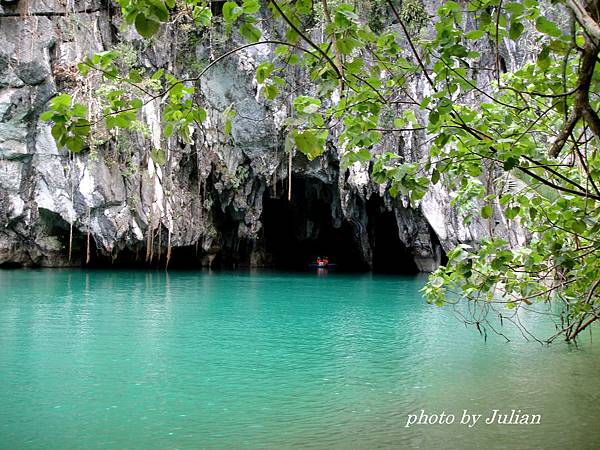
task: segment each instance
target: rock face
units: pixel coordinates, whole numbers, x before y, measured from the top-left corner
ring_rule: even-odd
[[[410,208],[402,198],[393,199],[369,177],[369,168],[358,163],[344,171],[340,169],[340,152],[331,145],[323,157],[311,162],[298,153],[292,159],[292,199],[288,202],[289,170],[288,154],[284,152],[282,123],[290,108],[285,102],[274,105],[260,100],[253,74],[257,64],[271,55],[267,47],[252,47],[215,65],[201,81],[201,90],[209,105],[205,129],[195,129],[188,144],[160,136],[160,105],[151,102],[142,111],[145,134],[117,140],[75,156],[57,148],[48,125],[38,119],[52,97],[63,89],[93,103],[94,92],[83,92],[74,64],[90,54],[124,42],[135,52],[137,63],[146,68],[177,68],[183,75],[219,55],[227,43],[214,41],[212,36],[184,35],[168,29],[148,47],[133,31],[119,32],[120,20],[113,5],[103,0],[0,1],[0,124],[0,265],[49,266],[122,263],[194,266],[207,265],[293,266],[325,252],[352,269],[384,268],[408,271],[432,271],[442,262],[444,253],[460,242],[476,242],[490,233],[490,223],[475,220],[467,225],[450,203],[450,193],[439,187],[432,188],[418,208]],[[426,136],[417,132],[398,141],[385,140],[374,152],[396,149],[409,161],[423,158]],[[223,134],[223,110],[233,105],[236,112],[230,137]],[[166,163],[158,167],[149,156],[153,147],[166,149]],[[521,233],[503,232],[514,244],[523,238]],[[493,217],[494,228],[504,226],[502,216]]]

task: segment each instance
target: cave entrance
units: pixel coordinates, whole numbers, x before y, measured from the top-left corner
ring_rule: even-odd
[[[374,272],[396,274],[415,274],[419,272],[411,252],[400,240],[398,226],[395,215],[392,211],[388,211],[384,208],[383,201],[379,196],[372,196],[367,204],[367,211],[369,219],[369,223],[370,239],[372,251],[372,268]]]
[[[332,187],[315,178],[294,178],[292,202],[284,198],[272,198],[266,192],[263,207],[263,237],[266,252],[270,255],[273,267],[288,270],[306,270],[308,266],[317,256],[328,257],[330,262],[337,264],[336,269],[340,271],[365,271],[370,269],[363,258],[356,241],[352,225],[344,221],[335,224],[332,213],[333,208],[339,208],[339,201],[335,195]]]
[[[236,269],[240,267],[246,267],[250,265],[250,257],[252,249],[251,242],[244,238],[239,238],[239,227],[243,217],[230,205],[222,211],[216,199],[216,205],[213,210],[215,214],[215,224],[221,235],[221,248],[211,266],[212,268],[229,269]]]

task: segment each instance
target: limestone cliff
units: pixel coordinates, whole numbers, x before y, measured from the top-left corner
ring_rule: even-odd
[[[232,43],[214,36],[166,27],[149,44],[122,26],[118,10],[108,0],[0,0],[0,145],[0,265],[61,266],[115,262],[164,265],[168,252],[171,263],[191,267],[210,264],[263,266],[305,261],[312,253],[328,252],[353,268],[390,267],[431,271],[441,263],[444,253],[460,242],[477,242],[494,228],[516,243],[522,238],[521,232],[509,232],[497,212],[490,222],[476,219],[466,225],[461,214],[450,205],[450,193],[435,185],[417,208],[411,208],[403,198],[392,198],[370,178],[368,166],[358,164],[340,171],[340,151],[331,144],[323,157],[311,162],[299,153],[292,160],[292,201],[288,201],[288,154],[283,151],[283,120],[290,111],[285,101],[270,103],[259,98],[253,72],[259,61],[269,58],[271,49],[267,45],[246,49],[214,66],[199,83],[209,106],[204,130],[194,129],[190,143],[160,136],[161,105],[156,101],[144,107],[143,131],[136,136],[119,138],[76,156],[56,147],[48,125],[38,119],[49,101],[58,91],[67,90],[93,103],[95,93],[82,91],[81,78],[74,65],[89,54],[125,43],[139,66],[153,69],[164,67],[186,75],[231,48]],[[427,136],[419,131],[385,139],[373,152],[397,151],[408,160],[421,160],[427,151]],[[222,113],[230,104],[236,109],[231,136],[224,135]],[[148,156],[153,148],[166,148],[166,163],[159,166]],[[503,61],[513,68],[521,62],[517,54],[504,47]],[[417,95],[426,86],[417,82],[410,87]]]

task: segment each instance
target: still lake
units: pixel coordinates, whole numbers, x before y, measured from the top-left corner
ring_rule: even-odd
[[[504,325],[511,342],[491,334],[485,341],[473,327],[466,328],[448,309],[427,305],[418,293],[427,278],[331,273],[327,275],[266,272],[168,272],[55,270],[0,270],[0,449],[155,449],[318,448],[363,449],[386,448],[587,449],[600,448],[600,341],[592,342],[587,332],[577,348],[559,342],[548,347],[524,340],[517,331]],[[487,425],[483,422],[493,409],[543,415],[539,425]],[[429,414],[445,412],[457,416],[453,425],[406,425],[408,416],[424,410]],[[523,317],[529,328],[547,336],[553,328],[542,316]],[[458,424],[464,410],[484,416],[474,428]]]

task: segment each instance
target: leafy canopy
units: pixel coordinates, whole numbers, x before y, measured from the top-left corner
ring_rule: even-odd
[[[163,106],[164,138],[177,136],[185,142],[191,140],[190,130],[206,121],[204,99],[196,84],[212,66],[248,46],[263,45],[272,47],[272,59],[258,63],[255,77],[265,102],[276,102],[286,95],[286,80],[299,66],[309,85],[293,99],[294,113],[287,120],[286,151],[297,150],[312,159],[324,154],[328,141],[343,151],[343,165],[372,163],[371,178],[387,186],[390,196],[401,196],[417,207],[431,185],[442,184],[452,193],[454,206],[469,220],[481,220],[490,234],[480,245],[460,245],[448,253],[448,263],[432,274],[424,292],[429,301],[439,305],[456,303],[454,292],[472,304],[472,316],[464,319],[478,328],[493,327],[488,317],[500,317],[521,327],[518,314],[535,302],[551,301],[556,303],[557,336],[573,339],[599,317],[600,253],[600,212],[599,95],[598,59],[600,32],[597,1],[563,0],[544,10],[537,1],[474,0],[465,4],[446,0],[433,17],[429,17],[423,1],[392,2],[380,0],[358,9],[351,3],[300,0],[224,2],[221,17],[213,17],[208,3],[197,0],[119,0],[124,18],[144,39],[151,39],[167,27],[177,27],[180,17],[191,17],[197,30],[216,30],[229,36],[238,35],[247,42],[212,61],[196,76],[184,80],[162,69],[152,73],[141,67],[124,70],[113,51],[99,52],[79,65],[82,76],[95,71],[105,82],[119,85],[106,94],[100,117],[86,117],[87,109],[66,93],[54,98],[42,119],[53,122],[52,132],[58,143],[77,153],[85,148],[91,119],[109,130],[130,128],[144,105],[159,98]],[[373,151],[393,137],[409,138],[415,132],[428,147],[424,160],[407,162],[401,153]],[[504,43],[537,49],[537,54],[506,71]],[[516,247],[500,237],[516,227],[526,229],[527,241]],[[231,134],[234,107],[224,111],[224,133]],[[266,30],[281,30],[281,38],[263,38]],[[323,24],[324,33],[311,32],[316,22]],[[565,18],[557,24],[551,17]],[[375,31],[368,25],[378,23]]]

